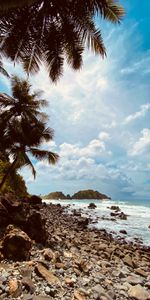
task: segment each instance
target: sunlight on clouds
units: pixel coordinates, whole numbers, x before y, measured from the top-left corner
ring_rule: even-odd
[[[103,132],[100,132],[99,136],[98,136],[100,140],[106,140],[110,139],[110,136],[108,132],[107,132],[101,131]]]
[[[126,31],[126,24],[106,31],[105,39],[107,47],[107,56],[104,60],[85,51],[83,68],[78,72],[74,72],[65,64],[64,75],[57,84],[52,84],[49,79],[44,66],[42,66],[40,72],[30,78],[34,90],[41,89],[44,91],[44,96],[49,102],[49,106],[46,110],[50,117],[48,125],[54,129],[55,133],[54,141],[49,143],[43,144],[42,148],[57,152],[60,156],[60,160],[56,166],[50,166],[44,161],[34,163],[37,170],[37,179],[33,182],[30,176],[30,171],[23,169],[22,173],[25,177],[32,193],[41,188],[41,192],[45,193],[50,191],[49,186],[54,190],[61,189],[58,187],[66,187],[66,192],[74,192],[75,188],[89,187],[99,189],[102,185],[104,193],[107,193],[108,189],[113,198],[118,196],[124,197],[129,197],[135,193],[136,198],[139,190],[138,187],[143,185],[145,180],[145,173],[149,171],[148,163],[146,159],[150,146],[150,132],[149,125],[150,105],[147,101],[149,94],[150,50],[141,50],[140,45],[141,41],[141,37],[138,31],[138,22],[132,22]],[[23,74],[21,67],[16,65],[15,73]],[[8,61],[8,68],[11,72],[14,70],[12,65]],[[9,87],[8,80],[3,79],[5,86]]]
[[[147,112],[150,108],[150,103],[145,103],[147,104],[144,104],[140,106],[140,110],[126,117],[123,123],[124,124],[128,124],[133,121],[139,118],[144,117]]]
[[[129,155],[133,156],[140,155],[145,153],[149,153],[150,147],[150,129],[146,128],[145,128],[141,131],[141,135],[142,135],[133,145],[130,151],[129,150]]]

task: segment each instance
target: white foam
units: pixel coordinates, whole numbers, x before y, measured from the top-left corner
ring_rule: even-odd
[[[127,232],[127,239],[130,240],[137,238],[142,239],[144,244],[150,246],[150,228],[147,227],[150,225],[150,207],[145,207],[143,204],[142,206],[138,205],[134,205],[120,201],[114,201],[110,200],[106,201],[102,201],[84,200],[85,201],[79,200],[75,200],[72,204],[72,200],[63,200],[58,201],[54,200],[50,200],[51,203],[59,203],[62,205],[66,206],[70,203],[70,207],[69,211],[74,208],[75,209],[84,209],[83,214],[91,217],[96,220],[96,217],[100,217],[104,216],[106,218],[110,218],[110,214],[111,210],[108,208],[112,205],[116,205],[120,207],[121,211],[128,215],[127,220],[116,220],[115,222],[110,220],[104,220],[100,219],[94,226],[98,228],[103,228],[110,232],[114,230],[118,235],[120,230],[125,229]],[[95,202],[97,207],[97,208],[93,210],[89,210],[87,207],[90,202]],[[47,204],[50,201],[46,201]]]

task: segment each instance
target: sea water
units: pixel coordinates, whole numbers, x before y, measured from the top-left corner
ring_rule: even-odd
[[[135,242],[139,239],[145,245],[150,246],[150,227],[149,229],[150,221],[150,200],[145,201],[134,200],[130,201],[108,200],[83,200],[46,200],[46,204],[47,203],[51,202],[55,204],[61,203],[60,204],[67,207],[69,203],[71,205],[67,209],[70,214],[73,209],[82,209],[82,216],[88,216],[94,220],[99,219],[96,223],[89,225],[95,227],[99,229],[105,229],[109,232],[116,236],[124,237],[126,240]],[[127,220],[120,220],[116,219],[115,221],[109,220],[111,219],[110,214],[113,211],[109,209],[112,205],[116,205],[120,207],[121,211],[128,215]],[[96,203],[96,209],[88,209],[89,203]],[[120,230],[126,230],[127,235],[120,234]],[[104,217],[104,220],[101,218]]]

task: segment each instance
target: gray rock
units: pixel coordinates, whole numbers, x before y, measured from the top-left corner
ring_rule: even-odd
[[[133,286],[131,287],[128,292],[129,297],[132,297],[136,299],[137,300],[146,300],[150,299],[150,293],[144,288],[140,285],[139,284],[135,286]]]
[[[131,275],[127,277],[126,280],[127,282],[133,285],[142,284],[144,280],[144,278],[138,276],[132,275]]]

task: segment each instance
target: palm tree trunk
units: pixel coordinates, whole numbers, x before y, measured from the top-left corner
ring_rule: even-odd
[[[11,172],[14,168],[17,162],[18,158],[17,156],[15,159],[8,169],[2,180],[0,184],[0,191],[1,191],[7,179]]]

